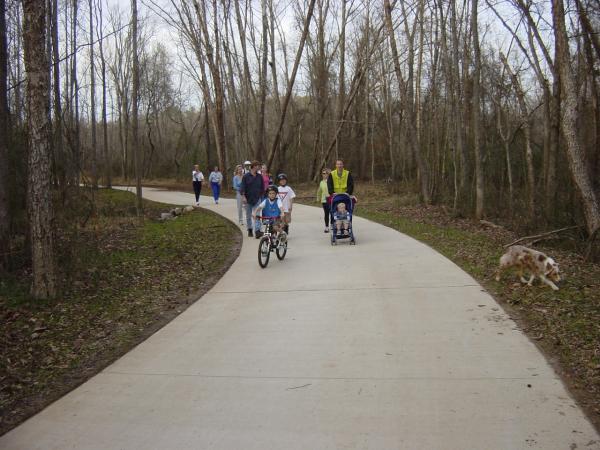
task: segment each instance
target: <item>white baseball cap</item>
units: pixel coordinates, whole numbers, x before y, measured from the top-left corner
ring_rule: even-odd
[[[251,165],[251,162],[247,160],[244,162],[244,165]]]

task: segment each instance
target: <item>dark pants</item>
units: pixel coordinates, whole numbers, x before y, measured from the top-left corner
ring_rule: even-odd
[[[195,195],[196,201],[198,204],[201,191],[202,183],[201,181],[193,181],[193,187]]]
[[[220,192],[220,187],[221,187],[219,183],[211,182],[212,192],[213,190],[213,195],[215,202],[219,200]]]
[[[328,227],[329,227],[330,214],[330,204],[326,202],[322,204],[324,212],[324,216],[325,226]]]

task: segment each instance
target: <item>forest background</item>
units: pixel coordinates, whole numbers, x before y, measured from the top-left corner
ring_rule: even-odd
[[[320,169],[341,156],[360,182],[384,182],[399,191],[415,193],[423,204],[445,205],[454,215],[498,221],[522,232],[576,227],[588,257],[597,256],[596,238],[600,227],[600,107],[599,102],[600,6],[593,1],[473,0],[264,0],[144,1],[62,0],[26,1],[0,0],[0,247],[2,271],[31,265],[33,297],[52,297],[57,292],[53,236],[61,211],[83,198],[91,204],[88,214],[93,215],[93,189],[115,182],[137,184],[157,178],[189,179],[192,164],[199,163],[205,172],[218,165],[229,180],[235,166],[248,158],[265,162],[273,172],[286,171],[292,184],[318,180]]]

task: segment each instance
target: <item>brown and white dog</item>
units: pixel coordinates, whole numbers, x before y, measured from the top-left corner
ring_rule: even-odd
[[[559,282],[561,279],[558,265],[554,260],[543,253],[520,245],[516,245],[508,248],[506,252],[500,259],[500,265],[496,273],[496,281],[500,281],[500,276],[502,272],[512,267],[516,267],[521,281],[531,287],[535,276],[539,276],[540,280],[555,290],[559,289],[554,282]],[[523,277],[526,270],[530,275],[529,281]]]

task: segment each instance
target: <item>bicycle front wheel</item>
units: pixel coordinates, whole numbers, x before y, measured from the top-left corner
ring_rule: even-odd
[[[287,251],[287,240],[284,240],[284,242],[280,242],[279,246],[276,249],[276,255],[279,260],[283,260],[285,258]]]
[[[266,268],[269,261],[270,255],[270,238],[267,236],[263,236],[259,242],[258,253],[258,261],[261,268]]]

